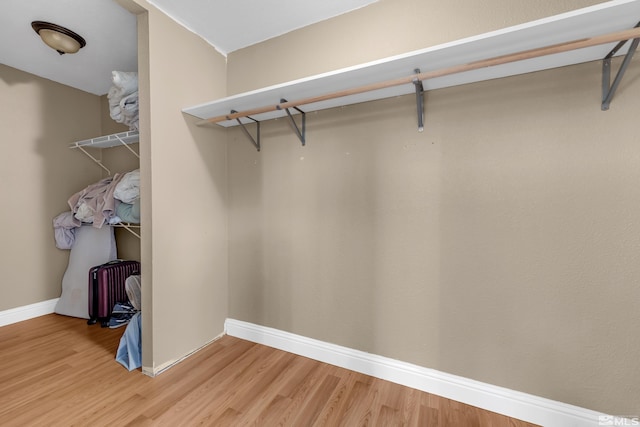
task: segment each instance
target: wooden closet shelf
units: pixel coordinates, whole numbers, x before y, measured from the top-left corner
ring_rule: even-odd
[[[251,122],[247,117],[260,121],[288,116],[290,107],[302,106],[308,112],[414,93],[416,89],[412,83],[417,80],[422,81],[425,91],[604,59],[611,51],[616,42],[640,37],[640,29],[634,28],[640,19],[640,0],[614,0],[608,2],[492,32],[364,64],[264,88],[186,108],[182,111],[202,120],[198,124],[216,123],[226,127]],[[628,44],[614,53],[618,55],[627,54]]]

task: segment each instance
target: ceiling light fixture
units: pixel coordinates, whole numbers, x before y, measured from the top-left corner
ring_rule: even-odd
[[[70,30],[55,24],[41,21],[32,21],[31,26],[42,39],[44,43],[54,49],[61,55],[67,53],[76,53],[78,50],[86,45],[86,41],[81,36]]]

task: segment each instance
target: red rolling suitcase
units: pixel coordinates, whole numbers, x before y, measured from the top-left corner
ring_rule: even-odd
[[[137,261],[123,260],[115,260],[98,266],[92,267],[89,271],[88,300],[89,316],[88,325],[94,324],[99,320],[104,328],[108,325],[109,320],[113,307],[116,302],[127,302],[128,298],[125,288],[125,280],[131,275],[140,273],[140,263]]]

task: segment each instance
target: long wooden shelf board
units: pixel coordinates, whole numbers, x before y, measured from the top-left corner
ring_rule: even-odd
[[[240,111],[278,104],[281,98],[294,101],[408,76],[418,68],[422,73],[509,54],[568,42],[633,28],[640,20],[640,0],[614,0],[597,5],[475,36],[380,60],[321,74],[236,95],[183,109],[183,112],[203,120],[227,114],[232,110]],[[510,76],[603,59],[617,43],[612,43],[455,74],[423,81],[424,91]],[[414,84],[407,84],[300,106],[303,111],[308,112],[415,93]],[[278,110],[251,116],[260,121],[286,116],[286,111]],[[217,123],[225,127],[238,125],[236,120],[228,120]],[[625,54],[629,43],[617,53]],[[240,119],[245,123],[251,123],[246,119]]]
[[[117,133],[109,135],[101,136],[85,140],[75,142],[70,144],[69,148],[85,147],[104,148],[108,148],[118,146],[125,144],[133,144],[139,142],[139,131],[128,131],[126,132]]]

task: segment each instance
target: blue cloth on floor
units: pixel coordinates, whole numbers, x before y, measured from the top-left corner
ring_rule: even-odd
[[[120,363],[130,371],[138,368],[142,366],[141,359],[141,312],[137,312],[130,320],[122,337],[116,354],[116,361]]]

